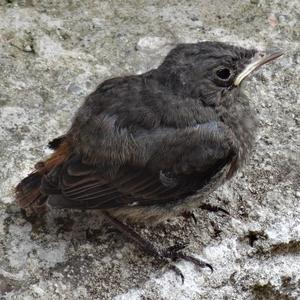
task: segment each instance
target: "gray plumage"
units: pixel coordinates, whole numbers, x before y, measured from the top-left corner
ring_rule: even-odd
[[[257,51],[215,42],[204,42],[193,44],[181,44],[171,51],[159,67],[144,74],[111,79],[104,82],[88,97],[77,113],[70,129],[63,137],[54,140],[50,145],[61,155],[63,145],[66,149],[62,159],[57,159],[58,163],[41,163],[37,168],[33,182],[28,179],[23,180],[17,188],[17,198],[23,208],[34,208],[37,202],[40,207],[46,203],[54,207],[105,210],[116,216],[120,215],[142,221],[169,216],[201,204],[202,199],[235,174],[238,168],[242,165],[253,146],[256,123],[254,114],[246,97],[239,86],[234,85],[235,78],[253,58]],[[38,188],[40,193],[33,199],[28,196],[32,188]]]

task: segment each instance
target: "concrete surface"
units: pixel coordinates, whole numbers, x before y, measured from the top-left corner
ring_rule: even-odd
[[[300,299],[300,259],[299,116],[299,2],[295,0],[206,1],[202,0],[162,1],[92,1],[0,0],[0,221],[0,299],[251,299]],[[177,265],[185,275],[185,285],[170,271],[166,270],[152,258],[146,256],[111,227],[103,224],[94,212],[66,211],[50,211],[46,223],[36,227],[25,221],[14,203],[13,188],[20,179],[31,171],[33,164],[49,153],[45,146],[48,140],[67,130],[74,112],[86,96],[103,80],[113,76],[143,72],[158,65],[165,54],[177,42],[194,42],[200,40],[216,40],[244,46],[254,46],[259,48],[276,47],[286,49],[286,55],[274,64],[267,66],[252,79],[246,87],[258,114],[260,122],[255,151],[246,167],[229,183],[209,198],[207,202],[223,207],[230,212],[230,216],[198,210],[194,211],[199,223],[180,218],[166,222],[154,229],[141,227],[136,229],[157,243],[167,246],[177,241],[189,241],[188,252],[213,264],[215,271],[199,270],[189,263],[180,261]]]

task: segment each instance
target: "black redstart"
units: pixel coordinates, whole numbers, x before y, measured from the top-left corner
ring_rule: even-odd
[[[77,112],[70,128],[66,134],[54,140],[48,145],[55,151],[49,158],[36,164],[36,170],[20,182],[16,189],[16,198],[19,205],[29,214],[42,214],[47,207],[86,209],[98,209],[121,231],[149,253],[163,259],[186,259],[200,266],[209,265],[179,251],[184,247],[179,244],[167,249],[158,249],[140,236],[125,223],[126,219],[140,222],[157,221],[177,215],[201,205],[204,198],[236,173],[247,157],[253,146],[256,128],[255,114],[241,88],[241,82],[258,67],[282,55],[282,51],[262,52],[232,46],[218,42],[201,42],[193,44],[179,44],[169,53],[159,67],[143,74],[110,79],[100,84],[94,92],[89,95]]]

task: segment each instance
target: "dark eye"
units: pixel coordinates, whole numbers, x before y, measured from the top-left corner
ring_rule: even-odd
[[[231,70],[227,68],[221,67],[223,68],[219,68],[216,72],[217,77],[222,80],[226,81],[231,78],[232,74]]]
[[[227,87],[231,85],[234,77],[234,71],[230,68],[223,66],[221,66],[214,70],[214,82],[219,86],[223,87]]]

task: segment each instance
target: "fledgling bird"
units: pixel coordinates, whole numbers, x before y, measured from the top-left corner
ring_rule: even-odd
[[[263,53],[253,49],[249,50],[217,42],[201,42],[193,44],[179,44],[169,53],[159,67],[143,74],[110,79],[100,84],[95,91],[88,96],[76,114],[71,126],[65,135],[57,138],[48,144],[55,151],[49,158],[36,164],[34,172],[20,182],[16,189],[16,198],[19,205],[29,214],[41,214],[47,207],[85,209],[98,209],[119,229],[151,254],[174,259],[183,258],[197,263],[193,257],[178,253],[182,246],[175,246],[165,250],[159,249],[138,235],[122,221],[126,219],[140,222],[157,221],[177,215],[201,205],[203,199],[235,174],[247,157],[253,146],[256,127],[255,114],[241,88],[241,82],[258,67],[282,55],[281,51],[267,52]]]

